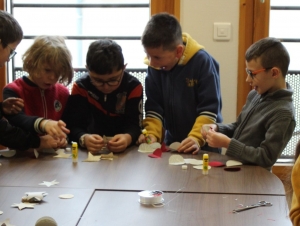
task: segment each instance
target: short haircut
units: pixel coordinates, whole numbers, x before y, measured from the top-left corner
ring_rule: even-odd
[[[44,64],[48,64],[59,77],[59,82],[68,85],[72,80],[74,73],[72,65],[72,57],[70,52],[65,43],[64,37],[60,36],[37,36],[34,41],[34,42],[24,54],[22,58],[23,60],[23,69],[29,73],[32,76],[38,75],[38,72],[42,69]]]
[[[18,41],[19,42],[22,40],[23,36],[23,32],[21,27],[14,17],[10,14],[4,11],[0,10],[0,35],[1,43],[3,48],[6,48],[8,44],[13,43]]]
[[[289,53],[282,43],[277,39],[269,37],[260,40],[251,45],[246,52],[245,57],[247,62],[248,62],[254,59],[255,60],[260,59],[262,67],[267,68],[274,67],[278,67],[281,71],[284,77],[286,76],[288,69],[290,61]]]
[[[176,49],[177,45],[181,44],[183,43],[182,38],[182,30],[180,25],[177,19],[173,15],[166,13],[159,13],[152,16],[148,22],[146,26],[141,39],[142,41],[142,45],[146,48],[157,48],[161,47],[165,50],[172,50]]]
[[[92,42],[89,47],[86,58],[86,65],[88,70],[100,75],[104,75],[113,73],[114,71],[118,71],[124,68],[124,59],[122,51],[122,49],[115,41],[107,39],[103,39]]]

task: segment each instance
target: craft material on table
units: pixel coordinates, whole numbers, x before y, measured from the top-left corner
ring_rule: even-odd
[[[138,152],[147,153],[153,153],[157,148],[161,148],[161,144],[157,142],[155,142],[150,144],[144,143],[140,144],[138,150]]]
[[[28,203],[36,202],[40,202],[42,201],[44,197],[48,195],[48,193],[44,192],[27,192],[26,191],[25,196],[22,197],[22,202],[30,202]]]
[[[85,162],[96,162],[100,161],[101,157],[100,155],[94,155],[90,152],[88,152],[88,157],[84,160],[82,161]]]
[[[58,198],[65,199],[70,199],[74,197],[74,195],[72,194],[63,194],[58,196],[60,197]]]
[[[52,157],[61,158],[70,158],[71,154],[66,154],[64,149],[59,149],[56,151],[57,155],[55,156]]]
[[[203,166],[202,173],[203,175],[207,175],[208,174],[209,160],[209,155],[207,154],[203,154]]]
[[[138,193],[139,197],[139,201],[141,204],[148,205],[155,205],[160,204],[164,202],[163,196],[163,192],[158,190],[146,190]]]
[[[235,213],[251,209],[258,207],[268,207],[272,206],[272,203],[264,201],[260,201],[256,204],[250,205],[251,206],[246,206],[241,208],[235,209],[234,208],[233,213]]]
[[[72,142],[72,161],[73,163],[77,163],[78,161],[78,146],[77,142]]]
[[[44,185],[48,187],[58,184],[60,183],[56,181],[56,179],[50,182],[46,181],[42,181],[44,182],[39,184],[40,185]]]
[[[241,162],[234,160],[228,160],[226,163],[226,165],[227,167],[232,166],[236,166],[243,165]]]
[[[25,208],[35,208],[33,207],[37,204],[29,203],[24,202],[26,203],[21,202],[23,203],[15,203],[12,205],[10,206],[14,207],[18,207],[19,210],[21,210]]]
[[[179,142],[174,142],[169,145],[169,149],[172,151],[177,151],[177,150],[181,143]]]
[[[180,155],[176,154],[172,155],[169,157],[169,164],[172,165],[181,165],[185,164],[184,158]]]

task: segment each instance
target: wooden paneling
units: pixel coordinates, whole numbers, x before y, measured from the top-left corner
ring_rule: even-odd
[[[180,0],[151,0],[150,5],[151,11],[151,15],[161,12],[167,12],[174,15],[179,21],[180,19]]]
[[[0,96],[0,101],[2,101],[2,90],[6,83],[6,67],[2,67],[1,69],[0,67],[0,91],[1,89]],[[3,10],[4,10],[5,6],[4,0],[0,0],[0,9]],[[3,146],[0,146],[0,150],[1,148]]]
[[[239,40],[238,63],[238,76],[237,99],[237,115],[239,114],[242,108],[245,103],[246,98],[251,88],[245,81],[247,75],[245,71],[245,53],[249,46],[260,39],[268,36],[269,24],[270,0],[265,0],[263,4],[260,0],[240,0],[240,13],[239,36]]]

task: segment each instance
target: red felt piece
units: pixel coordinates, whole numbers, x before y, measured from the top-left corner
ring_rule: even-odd
[[[159,148],[157,149],[153,152],[153,153],[148,155],[149,157],[154,158],[161,158],[162,154],[162,150]]]
[[[209,162],[209,166],[214,167],[220,167],[225,166],[225,164],[221,162],[215,161],[211,161],[213,162]]]
[[[165,143],[162,143],[161,148],[162,153],[163,152],[167,152],[168,150],[166,147]]]

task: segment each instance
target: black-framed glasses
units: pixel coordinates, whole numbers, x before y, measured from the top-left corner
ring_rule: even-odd
[[[252,78],[254,78],[256,74],[257,76],[258,73],[274,68],[272,67],[267,67],[269,68],[264,68],[253,71],[252,71],[247,68],[245,68],[247,74]]]
[[[8,45],[6,45],[10,48],[10,52],[9,59],[11,59],[18,53]]]
[[[124,72],[124,70],[122,70],[121,74],[120,74],[118,79],[106,81],[99,80],[94,78],[91,76],[90,76],[92,84],[96,86],[102,87],[103,86],[106,84],[109,86],[116,86],[121,82]]]

